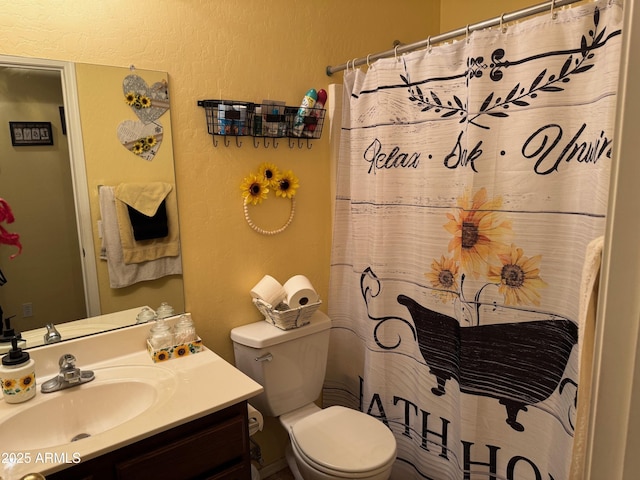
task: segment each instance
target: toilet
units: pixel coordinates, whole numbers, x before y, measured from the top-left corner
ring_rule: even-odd
[[[331,321],[323,312],[316,311],[307,325],[289,330],[282,330],[265,321],[261,321],[235,328],[231,331],[236,367],[262,385],[264,389],[263,393],[251,399],[251,404],[264,415],[277,417],[289,434],[290,444],[287,449],[287,461],[297,480],[327,480],[344,479],[385,480],[389,478],[396,455],[396,441],[391,431],[380,421],[362,412],[339,406],[332,406],[321,410],[314,402],[320,395],[326,369]]]

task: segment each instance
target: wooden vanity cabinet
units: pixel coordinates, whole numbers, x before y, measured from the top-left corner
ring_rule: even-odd
[[[251,478],[247,410],[247,402],[243,401],[230,407],[147,438],[92,459],[83,461],[78,464],[46,476],[47,480],[137,480],[149,478],[164,478],[173,480],[202,479],[229,480],[247,480]]]

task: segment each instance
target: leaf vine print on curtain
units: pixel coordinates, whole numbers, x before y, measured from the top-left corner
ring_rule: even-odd
[[[531,18],[502,31],[477,31],[466,40],[376,62],[365,72],[357,70],[345,74],[328,312],[332,320],[330,352],[323,398],[325,405],[340,404],[364,411],[385,423],[394,434],[399,448],[391,478],[464,479],[569,479],[573,444],[579,412],[578,392],[585,308],[581,280],[589,275],[584,264],[592,241],[604,234],[619,64],[622,7],[617,1],[599,1],[549,15]]]
[[[484,99],[477,113],[470,113],[466,104],[456,95],[452,96],[453,100],[442,101],[434,90],[430,90],[426,96],[418,84],[411,84],[405,62],[405,74],[399,76],[409,89],[409,99],[424,112],[432,110],[443,118],[454,116],[460,117],[459,123],[467,123],[482,128],[489,129],[489,127],[480,123],[480,118],[485,115],[502,118],[509,116],[508,109],[515,107],[527,107],[543,92],[561,92],[565,90],[564,84],[568,83],[572,76],[589,71],[594,66],[595,50],[604,46],[611,37],[619,35],[621,30],[610,32],[605,38],[606,26],[599,31],[600,11],[597,7],[593,14],[593,29],[581,37],[580,48],[547,52],[541,55],[512,61],[505,59],[506,51],[502,48],[498,48],[491,53],[490,64],[486,63],[484,57],[469,58],[466,73],[467,83],[474,78],[481,79],[485,70],[489,68],[489,77],[495,82],[502,81],[505,69],[547,56],[566,56],[565,60],[557,74],[549,72],[544,68],[533,80],[528,88],[518,82],[504,98],[495,95],[493,91]]]

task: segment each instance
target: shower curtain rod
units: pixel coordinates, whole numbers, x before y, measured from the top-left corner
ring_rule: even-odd
[[[404,45],[399,45],[389,50],[348,61],[338,66],[326,66],[326,76],[330,76],[334,73],[346,70],[350,64],[353,68],[364,64],[368,64],[372,61],[393,56],[426,47],[458,37],[463,35],[467,35],[473,31],[480,30],[500,25],[523,18],[548,11],[553,14],[555,8],[572,4],[583,0],[552,0],[509,13],[505,13],[500,16],[469,25],[464,27],[431,37],[421,41]]]

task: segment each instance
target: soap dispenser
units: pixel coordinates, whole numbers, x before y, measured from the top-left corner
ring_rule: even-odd
[[[35,361],[30,358],[29,354],[18,347],[18,339],[15,337],[11,340],[12,348],[7,354],[2,357],[2,365],[0,368],[0,377],[3,395],[5,402],[10,403],[20,403],[28,400],[34,397],[36,392]]]
[[[26,341],[21,338],[21,334],[19,333],[16,334],[14,329],[11,326],[11,320],[13,316],[4,318],[3,328],[0,337],[0,354],[6,353],[10,350],[11,346],[12,339],[16,338],[19,347],[23,349],[26,345]],[[0,320],[2,317],[2,309],[0,306]]]

